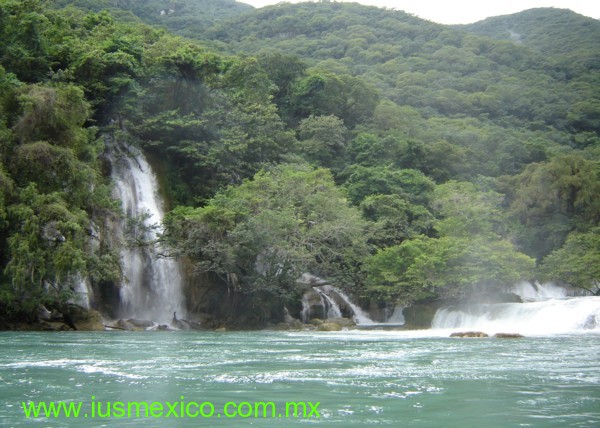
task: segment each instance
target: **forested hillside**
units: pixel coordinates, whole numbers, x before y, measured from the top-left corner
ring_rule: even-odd
[[[263,322],[281,317],[282,305],[297,306],[302,292],[294,280],[305,272],[328,278],[364,302],[412,302],[430,299],[462,299],[477,294],[500,293],[516,281],[530,279],[561,281],[597,293],[600,275],[600,94],[599,45],[587,41],[599,38],[598,23],[562,10],[568,30],[558,33],[581,39],[575,60],[559,60],[562,49],[549,50],[532,35],[523,44],[474,34],[482,28],[457,29],[428,22],[400,12],[344,3],[283,4],[254,11],[233,2],[174,2],[106,2],[75,3],[88,9],[48,7],[42,0],[0,0],[0,218],[2,278],[0,300],[3,309],[25,317],[41,302],[57,305],[69,298],[74,278],[87,277],[100,296],[119,276],[119,244],[102,237],[107,218],[123,215],[110,196],[111,183],[104,153],[106,138],[119,139],[140,146],[154,159],[171,206],[162,240],[171,255],[185,258],[195,276],[219,285],[230,307],[227,316],[241,317],[262,307]],[[160,19],[174,19],[168,26],[196,39],[188,39],[140,22],[159,23]],[[530,12],[546,23],[548,10]]]
[[[197,37],[210,27],[222,20],[253,10],[249,5],[231,0],[146,0],[142,1],[136,0],[57,0],[50,2],[49,6],[60,9],[69,6],[76,7],[93,12],[108,11],[114,16],[122,20],[138,21],[167,29],[177,34],[189,37]]]
[[[500,40],[508,40],[531,48],[543,54],[549,61],[561,66],[568,68],[571,72],[597,70],[600,66],[597,50],[600,40],[600,21],[579,15],[568,10],[549,8],[533,9],[511,15],[490,18],[470,25],[456,26],[470,32]]]

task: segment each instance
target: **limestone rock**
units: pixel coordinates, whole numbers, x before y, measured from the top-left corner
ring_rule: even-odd
[[[144,328],[152,327],[154,324],[152,321],[148,320],[140,320],[131,318],[127,320],[127,321],[135,326],[135,327]]]
[[[338,324],[343,327],[352,327],[356,326],[356,323],[351,319],[342,317],[339,317],[335,318],[327,318],[324,323],[333,323]]]
[[[137,327],[136,327],[131,323],[130,322],[123,319],[119,319],[116,324],[118,328],[119,328],[126,331],[134,331],[138,329]]]
[[[317,331],[340,331],[342,330],[342,326],[340,324],[333,322],[325,322],[320,325],[317,326]]]
[[[296,319],[291,320],[293,321],[287,322],[283,322],[276,324],[275,329],[278,330],[282,331],[293,330],[301,330],[303,326],[302,322]]]
[[[72,324],[77,330],[90,331],[101,331],[105,330],[103,319],[101,314],[97,310],[83,308],[76,305],[69,305],[64,314],[64,319],[67,324]]]
[[[490,336],[487,333],[478,331],[469,331],[467,332],[455,332],[450,335],[450,337],[471,338],[486,338]]]
[[[523,338],[524,336],[520,334],[516,333],[497,333],[492,337],[497,338]]]

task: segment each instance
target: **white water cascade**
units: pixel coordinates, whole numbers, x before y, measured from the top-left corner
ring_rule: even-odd
[[[120,226],[121,239],[125,239],[123,232],[129,223],[135,238],[151,244],[138,246],[132,245],[124,246],[121,255],[124,278],[120,291],[122,310],[122,316],[139,318],[162,322],[170,321],[176,310],[179,318],[184,316],[184,299],[182,287],[182,277],[179,263],[171,258],[161,257],[161,247],[155,243],[164,212],[163,203],[158,191],[158,182],[143,153],[134,147],[111,144],[109,155],[112,167],[112,177],[115,183],[113,196],[121,201],[125,219]]]
[[[374,324],[374,322],[360,307],[353,303],[349,297],[345,293],[338,289],[334,288],[335,291],[346,304],[350,307],[353,312],[353,318],[356,323],[360,325],[365,325]]]
[[[343,316],[341,310],[336,301],[332,299],[328,293],[321,289],[317,287],[313,288],[320,296],[326,310],[326,314],[327,318],[335,318]]]
[[[393,312],[390,317],[386,320],[386,323],[391,324],[401,325],[405,324],[405,318],[403,313],[404,307],[405,306],[400,305],[396,305],[394,308]]]
[[[518,333],[528,335],[547,335],[589,331],[593,330],[600,331],[600,297],[593,296],[566,298],[566,290],[552,285],[538,285],[534,286],[521,284],[515,287],[514,291],[522,297],[524,303],[479,304],[479,305],[443,308],[437,311],[432,322],[432,329],[478,330],[489,334],[502,333]]]
[[[327,284],[325,280],[305,273],[299,282],[306,284],[319,284],[321,285],[311,286],[312,290],[305,293],[302,299],[302,309],[300,314],[303,322],[306,324],[315,313],[313,309],[315,306],[323,309],[315,312],[321,313],[327,318],[338,318],[350,313],[356,324],[363,325],[369,325],[374,324],[373,320],[357,305],[351,300],[349,296],[336,287]],[[318,301],[314,300],[318,297]]]
[[[551,283],[539,284],[537,283],[533,284],[529,282],[522,282],[514,285],[511,291],[522,299],[523,302],[542,301],[553,299],[563,299],[567,297],[567,290]]]
[[[310,319],[310,304],[307,293],[306,292],[303,296],[301,303],[302,305],[302,309],[300,315],[300,319],[301,319],[303,323],[308,323]]]

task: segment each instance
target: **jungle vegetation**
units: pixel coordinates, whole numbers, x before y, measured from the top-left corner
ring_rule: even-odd
[[[295,279],[305,271],[329,278],[363,301],[412,302],[438,298],[461,299],[472,294],[502,291],[518,280],[552,280],[598,293],[600,257],[600,23],[567,10],[537,9],[464,27],[443,26],[397,11],[337,2],[282,4],[257,10],[233,1],[84,1],[0,0],[0,308],[27,317],[40,302],[64,302],[70,298],[74,279],[86,277],[99,289],[120,277],[119,245],[97,242],[96,233],[110,217],[123,215],[111,195],[110,177],[104,155],[106,135],[115,135],[141,147],[159,163],[171,209],[162,239],[174,254],[189,259],[197,275],[207,275],[231,292],[281,303],[298,301]]]

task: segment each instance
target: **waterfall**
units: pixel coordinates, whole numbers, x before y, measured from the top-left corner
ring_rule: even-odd
[[[353,317],[356,324],[365,325],[374,323],[372,319],[358,306],[352,302],[350,298],[345,293],[335,287],[334,290],[340,297],[351,309],[353,313]]]
[[[87,278],[83,278],[78,274],[73,280],[72,291],[73,289],[74,294],[73,298],[69,302],[77,305],[89,310],[91,306],[90,301],[91,287]]]
[[[322,289],[314,286],[314,289],[319,295],[324,303],[324,305],[327,318],[335,318],[342,317],[342,313],[340,308],[338,304]]]
[[[120,290],[122,316],[148,319],[164,322],[170,320],[176,310],[180,316],[184,315],[184,300],[182,288],[182,278],[179,263],[172,259],[160,256],[162,249],[155,242],[160,232],[160,225],[164,214],[163,203],[158,192],[158,185],[156,177],[142,152],[133,147],[109,144],[109,155],[112,167],[112,177],[114,181],[113,197],[121,201],[125,219],[117,230],[121,239],[125,239],[125,229],[129,230],[127,237],[134,245],[124,245],[121,255],[124,280]]]
[[[310,304],[308,296],[308,293],[305,293],[302,298],[302,309],[300,315],[301,315],[301,319],[304,324],[308,323],[310,319]]]
[[[432,322],[432,328],[439,328],[483,331],[489,334],[501,332],[540,335],[556,334],[590,330],[600,331],[600,297],[576,297],[567,299],[519,303],[483,304],[460,308],[442,308],[437,311]]]
[[[405,319],[403,314],[404,306],[398,305],[396,305],[392,314],[386,321],[386,323],[391,324],[401,325],[405,324]]]
[[[318,295],[320,300],[320,305],[323,309],[324,315],[328,318],[334,318],[343,317],[345,313],[351,312],[355,323],[361,325],[370,325],[375,324],[373,320],[341,290],[327,283],[327,280],[321,278],[308,273],[304,273],[301,278],[296,281],[300,284],[311,286],[312,290],[305,293],[302,299],[302,309],[300,314],[304,324],[314,315],[312,307],[316,306],[314,301],[311,301],[311,296]]]
[[[562,299],[567,297],[567,291],[563,288],[550,283],[542,284],[534,284],[527,282],[524,282],[514,285],[511,291],[521,297],[524,302],[543,301],[554,299]]]

